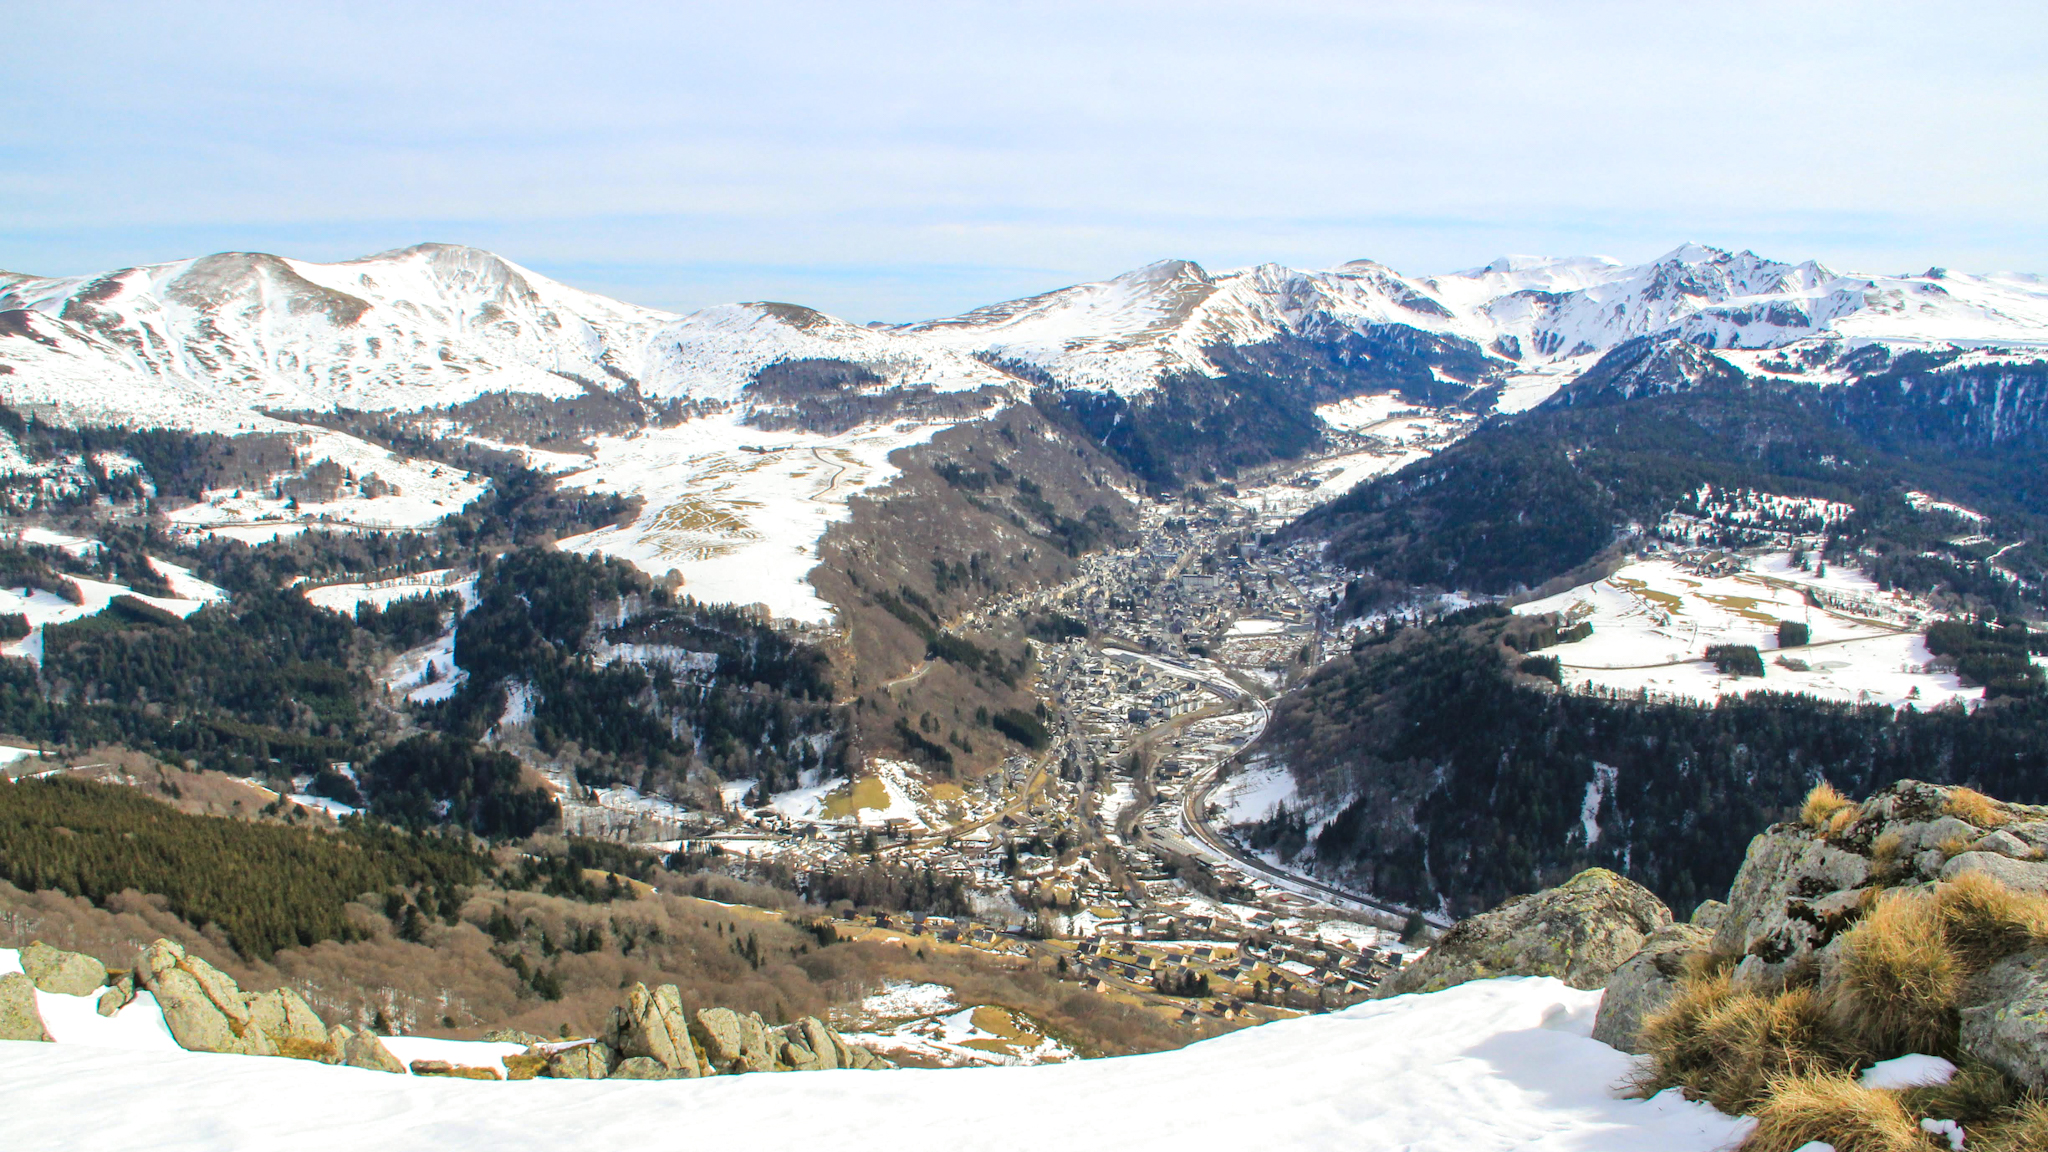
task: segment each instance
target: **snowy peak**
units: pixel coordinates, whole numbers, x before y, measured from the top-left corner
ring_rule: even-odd
[[[1519,407],[1539,401],[1611,351],[1640,338],[1679,339],[1730,356],[1813,341],[2048,348],[2048,288],[2038,276],[1975,276],[1937,268],[1909,276],[1861,276],[1690,242],[1640,266],[1601,257],[1504,256],[1464,272],[1416,278],[1369,259],[1313,271],[1273,264],[1215,273],[1188,259],[1165,259],[1116,276],[914,324],[862,327],[791,302],[735,303],[676,317],[570,288],[481,249],[428,243],[329,265],[243,251],[68,279],[0,273],[0,366],[9,403],[55,406],[79,419],[232,429],[263,423],[262,411],[313,409],[418,410],[511,391],[556,396],[639,387],[649,396],[739,402],[772,364],[843,387],[951,392],[1046,387],[1140,395],[1182,376],[1217,377],[1248,363],[1291,363],[1304,375],[1359,388],[1433,379],[1453,391],[1499,382]]]

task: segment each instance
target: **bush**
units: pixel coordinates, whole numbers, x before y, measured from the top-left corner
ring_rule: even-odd
[[[1758,1126],[1740,1146],[1741,1152],[1795,1152],[1815,1140],[1832,1145],[1836,1152],[1928,1152],[1932,1147],[1924,1133],[1892,1093],[1864,1088],[1844,1073],[1822,1073],[1786,1077],[1772,1083],[1768,1101],[1756,1112]]]

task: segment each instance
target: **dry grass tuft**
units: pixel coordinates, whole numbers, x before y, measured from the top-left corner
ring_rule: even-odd
[[[1941,852],[1945,859],[1951,859],[1965,852],[1968,848],[1970,841],[1960,836],[1950,836],[1937,843],[1936,848]]]
[[[1807,795],[1801,809],[1801,821],[1812,830],[1823,833],[1828,832],[1838,817],[1845,811],[1850,813],[1848,820],[1852,821],[1860,810],[1856,804],[1843,795],[1823,778]]]
[[[1970,872],[1940,885],[1936,895],[1943,936],[1965,971],[1971,974],[1981,972],[2003,959],[2048,940],[2048,896],[2017,891],[2003,885],[1984,873]]]
[[[1741,1152],[1795,1152],[1810,1142],[1821,1141],[1831,1145],[1839,1152],[1930,1152],[1934,1146],[1893,1094],[1864,1088],[1844,1072],[1785,1077],[1772,1083],[1768,1100],[1756,1113],[1758,1126],[1740,1146]]]
[[[1947,800],[1946,809],[1948,814],[1981,828],[1995,829],[2012,822],[2012,816],[1998,801],[1972,789],[1959,786],[1951,789]]]
[[[287,1058],[314,1061],[331,1064],[339,1064],[341,1059],[340,1054],[326,1041],[316,1041],[298,1037],[289,1037],[280,1042],[278,1055]]]
[[[1767,1099],[1774,1081],[1848,1069],[1856,1061],[1841,1043],[1819,996],[1811,989],[1799,988],[1771,997],[1733,990],[1726,976],[1688,978],[1677,997],[1643,1026],[1642,1041],[1651,1063],[1634,1086],[1646,1095],[1677,1085],[1691,1098],[1706,1100],[1730,1115],[1751,1111]]]
[[[1880,1057],[1906,1052],[1943,1053],[1953,1050],[1957,1027],[1955,1007],[1969,974],[1944,939],[1942,910],[1934,898],[1922,892],[1901,891],[1882,894],[1855,926],[1841,937],[1841,962],[1828,998],[1830,1019],[1857,1048]]]
[[[2048,1147],[2048,1102],[2034,1098],[1994,1123],[1969,1130],[1967,1145],[1971,1152],[2037,1152]]]
[[[2021,1088],[1997,1068],[1965,1056],[1957,1059],[1958,1071],[1947,1083],[1902,1089],[1898,1093],[1902,1105],[1913,1115],[1960,1120],[1973,1132],[1982,1123],[2011,1110],[2020,1098]]]

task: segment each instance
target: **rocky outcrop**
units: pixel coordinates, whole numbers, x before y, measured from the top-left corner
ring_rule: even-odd
[[[0,974],[0,1040],[42,1042],[51,1040],[41,1017],[35,994],[35,985],[26,975],[19,973]]]
[[[1512,975],[1554,976],[1579,989],[1601,989],[1618,966],[1638,951],[1650,935],[1673,920],[1669,911],[1649,890],[1610,871],[1596,868],[1582,872],[1560,887],[1511,899],[1489,912],[1459,922],[1420,959],[1382,983],[1376,997],[1434,991],[1476,979]]]
[[[626,1003],[615,1009],[604,1040],[620,1054],[622,1062],[640,1058],[650,1059],[673,1076],[691,1078],[703,1075],[705,1070],[692,1044],[689,1024],[676,985],[663,985],[651,991],[643,984],[636,983],[629,989]]]
[[[410,1071],[414,1076],[453,1078],[490,1081],[498,1081],[504,1079],[497,1070],[479,1066],[461,1065],[439,1060],[417,1060],[410,1063]]]
[[[200,958],[189,956],[175,942],[160,939],[144,951],[135,974],[155,996],[173,1036],[182,1047],[194,1051],[330,1060],[337,1058],[328,1045],[328,1028],[303,998],[290,989],[254,994],[243,992],[232,979]]]
[[[128,973],[123,973],[113,979],[97,999],[96,1010],[99,1015],[106,1017],[112,1017],[134,1000],[136,987],[134,977]]]
[[[78,996],[97,994],[108,982],[108,970],[99,960],[83,954],[62,951],[36,940],[20,950],[19,959],[23,971],[40,991]]]
[[[547,1059],[543,1075],[550,1078],[571,1079],[605,1079],[619,1062],[616,1052],[601,1041],[593,1040],[545,1048]]]
[[[1994,1066],[2032,1090],[2048,1090],[2048,949],[2036,949],[1998,962],[1972,982],[1967,1005],[1960,1010],[1960,1051]]]
[[[1649,935],[1642,949],[1619,966],[1609,980],[1594,1023],[1593,1038],[1626,1052],[1638,1053],[1638,1038],[1644,1021],[1675,998],[1692,957],[1706,955],[1714,934],[1698,924],[1670,924]]]
[[[1753,988],[1782,987],[1790,973],[1815,963],[1815,952],[1828,946],[1853,920],[1861,905],[1858,890],[1870,880],[1871,862],[1864,856],[1833,846],[1802,825],[1777,825],[1752,839],[1729,895],[1728,909],[1713,939],[1715,952],[1738,958],[1737,983]]]
[[[1986,874],[2004,886],[2019,891],[2033,893],[2048,893],[2048,862],[2015,858],[2030,849],[2017,838],[1996,833],[1982,841],[1978,847],[1994,849],[1966,851],[1948,860],[1939,871],[1940,880],[1951,880],[1961,875],[1974,872]]]
[[[610,1078],[621,1080],[662,1080],[682,1078],[683,1074],[648,1057],[637,1056],[624,1059],[611,1073]]]
[[[328,1043],[336,1062],[351,1067],[396,1074],[406,1074],[407,1067],[396,1058],[376,1035],[367,1031],[356,1031],[345,1026],[337,1025],[329,1031]]]
[[[782,1038],[777,1036],[772,1043],[768,1028],[757,1014],[741,1014],[727,1008],[711,1008],[698,1011],[692,1021],[691,1033],[702,1046],[706,1060],[713,1071],[728,1074],[777,1070]]]

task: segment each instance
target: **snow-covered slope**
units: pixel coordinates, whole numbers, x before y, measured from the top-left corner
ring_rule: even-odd
[[[414,409],[460,402],[485,393],[515,391],[565,397],[583,391],[582,381],[609,388],[639,366],[651,337],[674,317],[569,288],[481,250],[445,245],[421,245],[338,264],[316,264],[263,254],[228,253],[74,279],[23,278],[0,286],[0,386],[12,404],[58,403],[73,420],[231,430],[264,424],[251,414],[262,409]]]
[[[23,1152],[112,1150],[357,1149],[517,1150],[639,1146],[756,1141],[792,1116],[809,1117],[826,1141],[849,1152],[1067,1147],[1173,1151],[1240,1148],[1431,1152],[1702,1152],[1734,1146],[1750,1125],[1668,1093],[1647,1101],[1622,1099],[1617,1091],[1633,1060],[1589,1038],[1598,992],[1580,992],[1551,979],[1515,978],[1470,983],[1444,992],[1372,1002],[1339,1013],[1265,1025],[1169,1053],[1028,1067],[745,1075],[694,1081],[534,1081],[514,1084],[414,1078],[272,1058],[201,1055],[166,1050],[154,1029],[82,1029],[76,1043],[52,1020],[58,1044],[0,1043],[0,1102],[9,1148]],[[140,999],[109,1024],[151,1007]]]
[[[1609,350],[1635,337],[1672,335],[1715,348],[1775,348],[1818,337],[1867,342],[1995,344],[2048,349],[2048,284],[2036,276],[2004,273],[1978,276],[1933,269],[1915,276],[1840,274],[1812,261],[1794,264],[1688,243],[1647,264],[1630,267],[1602,258],[1504,257],[1479,268],[1437,277],[1407,277],[1373,261],[1355,261],[1326,271],[1299,271],[1272,265],[1213,275],[1189,261],[1163,261],[1123,276],[903,327],[956,348],[1020,364],[1062,384],[1134,394],[1178,373],[1216,374],[1213,348],[1250,346],[1288,338],[1327,343],[1335,336],[1407,328],[1484,351],[1487,375],[1509,384],[1536,378],[1544,396]]]
[[[1271,264],[1213,275],[1188,260],[1166,260],[1118,277],[894,328],[861,327],[795,304],[732,304],[677,317],[575,290],[477,249],[429,244],[331,265],[239,252],[70,279],[0,275],[0,391],[10,404],[55,404],[72,419],[231,429],[262,426],[261,409],[414,410],[504,391],[559,396],[638,385],[648,397],[733,401],[771,365],[818,362],[857,368],[830,388],[1020,391],[1028,383],[1138,395],[1179,374],[1219,375],[1224,352],[1292,346],[1347,359],[1386,353],[1416,357],[1446,380],[1507,384],[1509,408],[1537,401],[1606,352],[1636,336],[1677,336],[1717,349],[1769,349],[1814,339],[2048,348],[2048,282],[2023,274],[1856,275],[1688,243],[1640,267],[1598,258],[1504,257],[1482,267],[1436,277],[1407,276],[1367,259],[1312,272]]]

